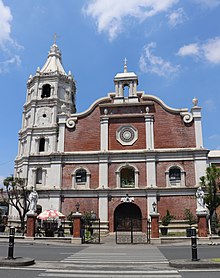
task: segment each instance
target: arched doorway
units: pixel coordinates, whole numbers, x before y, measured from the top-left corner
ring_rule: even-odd
[[[130,230],[132,224],[133,229],[137,231],[141,231],[142,229],[142,223],[141,218],[142,220],[142,214],[140,209],[136,204],[132,203],[128,202],[130,203],[125,203],[118,205],[114,212],[114,231],[116,231],[116,229],[125,230],[123,231]]]

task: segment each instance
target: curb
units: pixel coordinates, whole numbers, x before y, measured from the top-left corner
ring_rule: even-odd
[[[184,259],[182,260],[173,260],[169,261],[169,265],[172,267],[180,269],[191,269],[214,268],[220,268],[220,262],[215,262],[210,259],[203,259],[196,261],[188,260]]]
[[[27,266],[35,264],[35,259],[22,257],[17,257],[13,259],[8,259],[4,257],[0,257],[0,267],[3,266],[12,266],[10,267],[19,266]]]

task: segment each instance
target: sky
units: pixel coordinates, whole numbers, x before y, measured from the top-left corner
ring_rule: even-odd
[[[26,98],[26,84],[29,76],[35,74],[37,67],[42,68],[47,58],[48,52],[54,41],[54,33],[58,34],[56,42],[62,53],[62,62],[66,72],[71,71],[77,83],[77,92],[76,99],[77,113],[85,110],[97,99],[105,96],[110,92],[114,91],[113,79],[116,74],[123,71],[124,59],[127,58],[128,70],[137,73],[139,80],[138,90],[160,97],[168,106],[175,108],[192,108],[192,98],[197,97],[199,101],[198,105],[202,107],[204,147],[212,150],[220,148],[220,40],[220,0],[50,0],[0,0],[0,94],[1,98],[0,121],[0,184],[5,177],[13,174],[14,160],[17,154],[18,142],[18,133],[21,127],[23,106]]]

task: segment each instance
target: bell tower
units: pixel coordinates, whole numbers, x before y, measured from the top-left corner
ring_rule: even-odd
[[[22,123],[22,127],[19,133],[19,143],[18,154],[15,163],[15,176],[19,176],[28,179],[28,184],[35,187],[39,184],[47,184],[46,179],[48,175],[49,168],[53,167],[54,162],[51,162],[51,155],[54,155],[58,153],[58,146],[63,139],[59,132],[59,115],[63,113],[69,115],[76,112],[75,105],[76,84],[70,70],[67,75],[63,67],[61,53],[55,41],[50,50],[46,62],[42,68],[38,67],[34,76],[30,75],[30,76],[27,82],[27,92],[26,101],[24,105]]]

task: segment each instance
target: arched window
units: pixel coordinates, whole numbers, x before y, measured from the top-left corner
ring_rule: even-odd
[[[125,84],[123,87],[124,93],[124,97],[128,97],[129,95],[129,91],[130,87],[129,89],[129,84]]]
[[[185,173],[183,169],[179,166],[175,166],[177,165],[170,167],[165,174],[166,174],[166,180],[167,186],[171,187],[174,186],[185,186]]]
[[[39,152],[44,152],[45,150],[45,138],[41,138],[39,142]]]
[[[176,168],[171,168],[169,171],[169,177],[170,183],[176,183],[181,181],[181,172],[179,168],[175,167]]]
[[[123,188],[128,188],[135,187],[135,171],[133,167],[125,167],[121,169],[120,174],[120,187]]]
[[[43,85],[42,89],[42,93],[41,97],[43,98],[47,98],[50,97],[51,93],[51,86],[48,84],[44,84],[46,85]]]
[[[39,167],[36,171],[36,184],[42,184],[42,169],[40,168]]]
[[[75,189],[89,189],[90,187],[90,177],[91,175],[88,169],[86,168],[80,167],[73,172],[72,177],[72,187]]]
[[[87,173],[85,169],[80,169],[76,171],[75,175],[75,179],[76,183],[84,183],[82,182],[86,183],[87,181]]]

